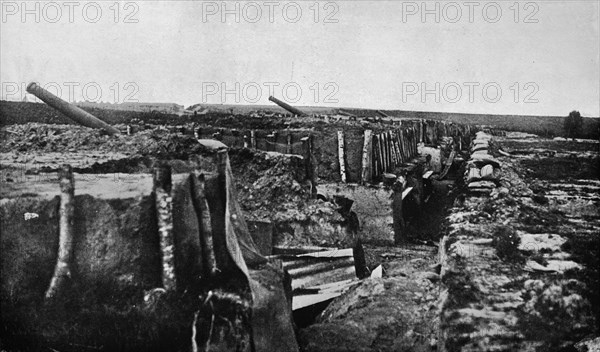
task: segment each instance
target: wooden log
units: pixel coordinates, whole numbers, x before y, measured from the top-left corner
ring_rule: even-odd
[[[372,148],[373,150],[372,143],[372,130],[365,130],[364,133],[363,149],[362,156],[361,182],[364,184],[372,181]]]
[[[395,151],[393,139],[393,135],[391,131],[388,131],[388,139],[392,158],[392,168],[394,168],[396,167],[398,163],[397,158]]]
[[[190,174],[190,179],[192,202],[197,216],[199,227],[199,239],[201,248],[203,275],[210,277],[214,277],[217,272],[217,266],[215,256],[215,251],[213,241],[213,235],[210,211],[205,191],[205,176],[199,171]]]
[[[398,164],[402,164],[403,162],[401,151],[400,147],[399,142],[398,130],[395,130],[394,133],[394,145],[398,159]]]
[[[414,131],[412,125],[408,130],[408,134],[409,138],[408,138],[410,154],[411,154],[410,157],[411,159],[414,158],[415,154],[414,145]]]
[[[380,175],[384,173],[386,169],[383,147],[383,135],[381,134],[379,134],[378,143],[379,158],[380,164]]]
[[[381,144],[382,156],[382,162],[383,168],[382,172],[387,172],[389,166],[388,163],[387,157],[386,138],[385,133],[381,133],[380,136],[381,136],[380,140]]]
[[[416,156],[417,152],[416,147],[417,147],[416,140],[416,135],[414,126],[409,128],[409,134],[410,138],[409,138],[411,150],[411,158],[413,158]]]
[[[395,152],[393,135],[392,131],[387,131],[388,135],[389,147],[391,154],[392,165],[392,169],[396,167],[398,164],[397,155]]]
[[[62,290],[71,276],[71,265],[73,254],[74,216],[75,211],[74,200],[74,180],[71,166],[64,163],[59,171],[59,180],[61,195],[60,194],[59,223],[59,241],[57,261],[52,279],[48,288],[45,294],[45,300],[50,301],[56,297]]]
[[[340,131],[337,131],[338,141],[338,157],[339,167],[341,180],[342,184],[347,182],[346,173],[345,159],[344,140],[344,134],[342,130],[338,130]]]
[[[397,128],[394,132],[394,142],[396,149],[397,154],[398,152],[399,163],[402,163],[403,161],[402,150],[401,152],[400,138],[399,136],[400,134],[398,129]]]
[[[385,138],[385,143],[387,162],[387,171],[389,172],[392,168],[393,167],[392,162],[392,158],[390,145],[389,134],[386,132],[384,132]]]
[[[373,164],[372,162],[373,167],[372,171],[372,179],[376,178],[379,174],[379,166],[380,168],[379,162],[378,141],[378,137],[379,136],[376,135],[372,136],[372,158]]]
[[[400,131],[400,140],[402,149],[402,153],[404,161],[405,162],[409,161],[408,160],[408,155],[406,142],[406,134],[405,129],[402,128]]]
[[[167,291],[171,291],[176,290],[175,263],[173,228],[172,203],[171,190],[172,186],[171,173],[171,167],[167,164],[160,164],[153,169],[153,186],[155,201],[155,205],[157,216],[162,267],[162,280],[163,288]]]
[[[384,142],[385,140],[386,159],[387,169],[386,171],[389,172],[392,168],[392,163],[391,152],[389,136],[387,132],[384,132],[384,138],[385,136]]]

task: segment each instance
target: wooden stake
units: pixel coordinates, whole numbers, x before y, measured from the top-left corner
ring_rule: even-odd
[[[252,149],[256,149],[256,140],[255,131],[253,130],[250,131],[251,141],[251,147]]]
[[[400,132],[399,130],[395,130],[394,135],[394,143],[397,155],[398,155],[399,163],[403,163],[404,160],[402,156],[400,144],[399,139]]]
[[[288,132],[287,137],[287,143],[286,150],[286,154],[291,154],[292,152],[292,134]]]
[[[372,130],[365,130],[364,133],[363,151],[362,160],[362,165],[361,180],[363,184],[367,183],[372,181],[372,157],[373,151],[372,153],[373,148],[372,143]]]
[[[171,177],[171,167],[167,164],[161,164],[154,168],[153,179],[153,184],[158,225],[162,265],[162,280],[163,286],[166,291],[172,291],[176,290],[175,264],[175,250],[173,234],[172,200],[171,193],[172,184]]]
[[[372,172],[372,179],[376,178],[379,174],[379,163],[378,156],[379,158],[378,145],[378,138],[375,134],[372,138],[372,149],[373,155],[372,153],[372,158],[373,164],[372,162],[373,167]]]
[[[386,144],[385,137],[385,133],[381,133],[380,136],[379,143],[380,141],[382,160],[382,173],[386,173],[388,168],[387,157]]]
[[[380,170],[379,174],[381,175],[381,174],[385,173],[385,167],[386,167],[385,163],[383,147],[383,137],[381,133],[380,135],[379,133],[377,142],[378,146],[379,160]]]
[[[388,139],[390,147],[390,149],[392,157],[392,167],[394,167],[395,168],[398,164],[398,160],[397,155],[395,151],[393,133],[390,131],[388,131]]]
[[[344,149],[344,134],[342,130],[338,131],[337,130],[338,142],[338,159],[340,172],[341,180],[342,183],[346,183],[347,180],[346,175],[345,158]]]
[[[201,248],[203,273],[210,277],[215,277],[217,270],[213,240],[213,235],[210,211],[205,191],[205,176],[198,171],[190,174],[190,181],[192,198],[192,202],[197,216],[199,228],[199,237]]]
[[[64,163],[59,171],[59,179],[61,194],[59,213],[60,218],[59,223],[59,244],[57,260],[53,276],[45,295],[47,301],[54,299],[60,292],[71,277],[71,263],[73,255],[74,214],[75,210],[74,201],[74,180],[71,166]]]

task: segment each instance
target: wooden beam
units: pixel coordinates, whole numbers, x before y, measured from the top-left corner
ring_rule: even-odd
[[[344,134],[342,130],[338,130],[340,131],[337,131],[338,141],[338,157],[339,167],[341,180],[342,184],[347,182],[346,171],[345,161],[344,140]]]
[[[162,278],[163,288],[167,291],[172,291],[176,290],[175,264],[175,249],[173,235],[173,227],[172,204],[171,190],[172,186],[171,175],[171,169],[169,165],[165,163],[161,163],[153,169],[153,186],[158,226],[161,255],[162,269]]]
[[[372,181],[373,174],[372,173],[372,157],[373,151],[372,153],[373,148],[372,143],[373,143],[372,138],[372,130],[365,130],[364,133],[362,163],[361,182],[364,184]]]
[[[73,254],[74,220],[75,207],[74,202],[74,181],[72,169],[70,165],[64,164],[59,171],[59,180],[61,195],[60,194],[59,223],[59,241],[57,261],[52,279],[48,288],[45,294],[45,299],[49,301],[55,298],[63,289],[66,283],[71,278],[71,265]]]

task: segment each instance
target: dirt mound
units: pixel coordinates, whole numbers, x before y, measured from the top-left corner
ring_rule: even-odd
[[[126,154],[135,154],[160,156],[162,155],[177,158],[200,151],[200,147],[193,136],[180,133],[174,133],[161,128],[144,130],[130,136],[124,135],[108,136],[103,131],[80,126],[66,125],[51,125],[35,123],[26,123],[28,124],[4,126],[1,130],[2,142],[0,146],[0,152],[28,152],[37,151],[46,153],[51,152],[97,151],[106,152],[118,152]]]

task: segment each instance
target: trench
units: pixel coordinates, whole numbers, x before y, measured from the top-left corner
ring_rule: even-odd
[[[402,347],[417,346],[422,350],[433,350],[437,334],[437,301],[439,293],[439,264],[437,259],[438,245],[444,224],[444,220],[457,192],[455,184],[456,169],[452,170],[445,180],[432,182],[431,193],[423,206],[418,206],[410,195],[403,206],[406,225],[403,231],[406,241],[401,245],[394,245],[394,239],[389,189],[380,185],[361,186],[336,182],[334,163],[335,156],[332,152],[320,168],[325,170],[326,180],[317,187],[332,196],[340,194],[354,200],[359,219],[364,220],[358,233],[363,243],[368,268],[372,271],[382,264],[383,277],[358,286],[343,297],[299,311],[294,316],[300,347],[304,350],[319,351],[315,344],[324,349],[337,345],[336,337],[342,338],[348,335],[348,329],[360,314],[370,325],[368,332],[373,349],[389,350],[401,340]],[[59,153],[61,143],[76,138],[63,135],[70,133],[66,130],[56,136],[52,130],[36,126],[31,140],[26,140],[20,148],[25,151],[26,143],[40,143],[41,149],[49,146],[39,135],[46,133],[53,147],[35,156],[38,163],[30,169],[21,170],[8,164],[2,165],[2,178],[11,183],[27,183],[34,175],[41,179],[57,170],[61,162],[70,162],[86,182],[83,187],[92,187],[108,174],[112,174],[114,182],[134,184],[145,178],[146,185],[154,163],[158,159],[169,164],[175,174],[185,174],[198,169],[212,173],[215,169],[210,157],[196,147],[197,142],[189,136],[172,136],[162,132],[152,135],[152,142],[143,145],[143,153],[119,154],[116,143],[108,154],[104,148],[95,156],[88,158],[85,151],[71,150]],[[247,149],[234,148],[230,151],[231,163],[242,208],[249,214],[249,221],[259,221],[264,218],[284,213],[294,221],[296,207],[312,212],[312,206],[324,225],[319,233],[312,234],[306,229],[300,234],[314,236],[309,239],[323,241],[327,246],[347,247],[343,233],[334,229],[342,221],[334,215],[336,207],[329,202],[308,201],[306,186],[295,181],[304,177],[295,157],[254,152]],[[105,191],[104,197],[116,199],[109,202],[111,213],[125,213],[134,202],[129,194],[124,202],[119,201],[123,196],[116,187]],[[69,321],[56,323],[55,331],[46,331],[48,336],[63,338]],[[115,331],[107,331],[108,338],[120,339],[127,334],[137,337],[134,332],[121,333],[115,320]],[[104,223],[89,223],[89,230],[102,237]],[[94,335],[91,326],[77,337],[84,341]],[[152,335],[161,326],[157,325],[146,327]],[[48,280],[45,278],[37,282],[41,291]],[[334,340],[318,340],[328,332]],[[401,335],[412,331],[414,336],[406,340]],[[24,156],[17,153],[14,163],[18,164]],[[131,220],[134,227],[136,219],[119,218],[117,222]],[[139,136],[139,144],[146,143],[145,136]],[[82,298],[77,304],[83,306],[88,303]],[[132,300],[137,302],[140,298],[138,291]],[[20,195],[34,198],[34,192]],[[37,327],[31,326],[32,334],[37,334]],[[351,170],[353,179],[358,176],[356,170]],[[359,158],[356,147],[352,159]],[[358,145],[363,143],[357,138],[352,143]],[[131,187],[139,190],[143,188],[141,184]],[[101,258],[94,248],[89,251]],[[130,280],[127,275],[122,275],[122,280]],[[350,339],[346,343],[353,344],[358,342]],[[435,307],[424,311],[421,307]],[[141,222],[152,223],[151,218]],[[336,141],[332,139],[329,144],[335,145]],[[100,252],[109,253],[104,247]],[[322,330],[314,335],[314,329]],[[105,143],[100,138],[98,145]],[[288,242],[292,247],[297,242]],[[181,326],[170,326],[171,330]],[[354,350],[350,344],[347,350]]]
[[[378,206],[369,205],[366,209],[356,209],[364,219],[370,217],[372,221],[361,229],[360,236],[364,246],[367,265],[371,271],[381,265],[383,269],[383,277],[368,282],[341,297],[294,312],[294,320],[299,332],[299,343],[302,351],[350,351],[368,347],[380,350],[405,350],[436,351],[439,332],[439,296],[442,291],[439,278],[438,245],[445,232],[445,220],[460,190],[456,181],[460,178],[457,165],[443,180],[432,180],[426,202],[419,210],[412,198],[405,199],[403,210],[406,223],[405,229],[406,243],[394,245],[390,213],[381,209],[390,206],[389,200],[382,196],[386,191],[371,188],[350,191],[341,184],[324,185],[350,197],[359,193],[362,200],[379,199]],[[370,338],[368,342],[348,332],[351,326]],[[410,335],[413,331],[415,336],[406,338],[402,335]],[[412,291],[414,295],[404,294]],[[429,286],[423,288],[423,282]]]

